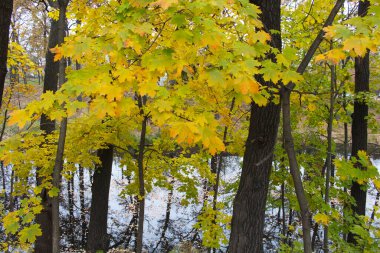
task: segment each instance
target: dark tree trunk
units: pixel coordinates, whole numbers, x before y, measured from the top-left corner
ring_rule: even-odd
[[[75,232],[75,227],[74,218],[75,220],[74,213],[74,173],[70,173],[71,175],[70,179],[67,182],[68,205],[69,214],[68,223],[69,221],[68,228],[68,232],[69,244],[72,246],[74,246],[75,241],[75,237],[74,230]]]
[[[288,156],[290,172],[291,173],[298,202],[300,207],[301,221],[302,223],[304,250],[305,253],[312,253],[312,248],[311,246],[312,242],[310,232],[311,234],[311,214],[309,210],[309,206],[303,186],[302,180],[294,147],[294,143],[292,134],[291,130],[290,99],[290,90],[283,88],[281,92],[281,99],[283,114],[283,127],[284,145],[286,152]]]
[[[284,244],[286,241],[286,225],[285,202],[285,185],[286,184],[282,183],[281,188],[281,208],[280,206],[282,213],[282,231],[281,231],[283,236],[283,240]]]
[[[311,215],[308,202],[303,186],[302,180],[294,147],[291,125],[291,119],[290,98],[291,92],[296,85],[292,82],[281,88],[281,101],[283,113],[283,127],[284,145],[288,158],[290,171],[294,184],[296,194],[300,209],[303,234],[304,252],[308,253],[312,252],[312,241],[310,233],[311,231]],[[323,29],[319,31],[319,32],[297,69],[298,74],[303,74],[323,39],[324,33]],[[334,19],[344,2],[344,0],[337,0],[337,1],[325,22],[324,27],[331,25]]]
[[[352,150],[351,154],[353,157],[357,157],[359,151],[367,151],[368,125],[367,119],[368,115],[368,107],[367,102],[357,98],[354,103],[354,112],[352,116]],[[355,57],[355,94],[358,94],[362,92],[369,92],[369,52],[363,57]],[[354,213],[358,215],[365,215],[366,203],[366,198],[367,192],[361,188],[360,184],[354,181],[351,190],[351,195],[354,199],[356,204],[351,207]],[[366,16],[370,4],[369,1],[360,1],[359,3],[358,16]],[[356,244],[356,241],[353,234],[349,232],[347,240],[348,242]],[[358,164],[357,167],[361,169],[365,169]]]
[[[273,152],[276,140],[280,115],[280,106],[270,102],[267,106],[261,107],[252,102],[251,107],[251,114],[248,138],[246,143],[241,178],[237,194],[234,201],[231,235],[229,245],[229,252],[237,253],[254,252],[263,252],[263,246],[262,241],[263,235],[266,203],[273,157]],[[280,31],[280,25],[281,17],[280,13],[281,1],[279,0],[266,1],[262,0],[251,0],[250,2],[259,6],[262,10],[261,19],[267,32],[273,30]],[[276,33],[272,35],[272,45],[281,51],[281,38],[280,34]],[[270,86],[274,84],[261,82],[263,85]]]
[[[113,158],[113,148],[114,147],[110,146],[106,149],[98,150],[98,156],[101,162],[99,166],[96,166],[93,177],[92,190],[92,196],[90,216],[90,220],[88,236],[88,240],[87,247],[89,252],[94,253],[102,249],[105,253],[108,249],[109,239],[107,233],[108,202],[109,198],[110,183],[111,179]]]
[[[11,20],[13,8],[13,0],[4,0],[0,1],[0,109],[2,105],[2,100],[5,83],[6,76],[7,72],[7,58],[8,54],[9,34]]]
[[[139,205],[138,226],[136,242],[136,252],[141,253],[143,249],[143,235],[144,229],[145,207],[145,192],[144,169],[144,164],[143,166],[144,158],[144,154],[146,135],[147,122],[148,118],[144,116],[142,124],[142,128],[141,132],[139,148],[138,163],[138,169],[139,191]],[[143,100],[140,95],[140,100],[139,104],[141,105],[143,104]],[[141,115],[144,114],[141,108]],[[142,106],[139,107],[142,108]]]
[[[291,236],[292,238],[292,231],[289,229],[287,229],[287,244],[292,247],[293,243],[292,240]],[[293,223],[293,213],[294,213],[292,209],[290,207],[289,210],[289,214],[288,227],[292,225]]]
[[[60,240],[61,236],[60,231],[60,213],[59,209],[60,205],[60,201],[61,177],[61,172],[63,167],[64,159],[64,150],[66,137],[67,125],[67,119],[66,117],[61,120],[60,126],[60,130],[59,134],[58,145],[53,173],[53,186],[59,189],[59,196],[52,198],[52,214],[53,232],[52,236],[53,246],[53,253],[60,253]],[[66,31],[66,26],[67,22],[66,17],[67,8],[69,0],[58,0],[59,7],[58,34],[58,42],[59,44],[63,43]],[[65,69],[66,71],[66,61],[63,57],[59,63],[58,88],[60,88],[66,80]]]
[[[46,190],[43,190],[41,194],[43,209],[41,213],[36,216],[36,222],[40,225],[42,232],[42,236],[37,237],[35,247],[35,252],[38,253],[52,252],[52,212],[51,199],[48,195]],[[51,19],[51,24],[49,37],[48,48],[46,55],[46,59],[44,83],[43,92],[51,91],[55,92],[57,89],[58,78],[59,68],[59,63],[54,61],[54,55],[48,50],[54,47],[58,44],[58,32],[59,28],[58,25],[58,21]],[[50,120],[44,113],[41,117],[40,125],[40,129],[46,133],[44,134],[51,134],[55,129],[55,121]],[[39,177],[38,172],[37,173],[37,184],[41,184],[43,178]]]
[[[84,194],[85,196],[84,177],[83,168],[81,167],[79,167],[79,188],[80,206],[80,210],[81,230],[81,248],[86,248],[87,227],[86,217],[85,206],[85,201]]]
[[[333,164],[332,148],[333,140],[332,138],[334,114],[335,109],[334,109],[336,94],[335,96],[336,78],[336,66],[331,66],[331,73],[330,94],[330,98],[329,113],[327,131],[327,139],[328,143],[327,152],[326,166],[325,185],[325,204],[330,205],[330,178],[333,171],[332,162]],[[329,253],[329,243],[328,226],[324,226],[324,235],[323,248],[325,253]]]
[[[61,172],[63,167],[64,159],[63,154],[64,156],[64,149],[66,136],[67,124],[67,118],[63,118],[63,119],[60,125],[60,130],[58,142],[58,146],[56,156],[54,168],[53,173],[53,186],[60,191],[61,177]],[[59,192],[58,196],[52,198],[52,218],[53,232],[52,236],[53,246],[53,253],[60,253],[60,217],[59,213],[60,197],[61,193]]]
[[[59,197],[49,198],[45,190],[42,191],[42,203],[45,209],[36,218],[37,223],[41,224],[42,233],[43,235],[36,240],[35,252],[59,252],[60,231],[59,218]],[[65,79],[65,64],[63,59],[59,62],[54,62],[54,55],[48,50],[46,55],[45,78],[43,92],[50,91],[56,92],[59,83],[62,85]],[[50,5],[60,9],[60,13],[58,21],[51,20],[51,32],[49,36],[49,49],[63,42],[65,35],[66,11],[69,0],[59,0],[56,2],[49,1]],[[60,171],[63,165],[63,154],[66,135],[67,120],[65,117],[61,123],[58,146],[53,174],[53,186],[59,188],[60,188]],[[44,134],[51,134],[55,129],[55,121],[51,121],[46,115],[41,115],[40,129],[46,132]],[[40,184],[43,179],[39,177],[38,172],[37,173],[37,184]]]

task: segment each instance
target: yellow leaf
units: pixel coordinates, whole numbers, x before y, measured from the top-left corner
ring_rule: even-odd
[[[102,95],[106,95],[107,99],[109,102],[116,101],[120,101],[124,95],[124,90],[120,86],[109,84],[105,84],[107,85],[102,86],[102,91],[99,93]]]
[[[124,43],[124,46],[128,48],[128,47],[133,48],[136,52],[136,53],[140,55],[142,52],[142,48],[143,48],[141,44],[137,41],[131,39],[127,39]]]
[[[171,5],[179,3],[178,2],[178,0],[158,0],[154,2],[150,5],[157,7],[157,6],[165,10],[169,8]]]
[[[215,136],[210,136],[212,137],[206,138],[204,139],[202,143],[206,149],[207,147],[209,151],[209,152],[211,155],[215,155],[218,152],[223,151],[225,150],[225,146],[221,139]]]
[[[270,33],[269,35],[268,33],[261,30],[258,33],[257,31],[255,38],[257,38],[257,40],[261,42],[270,41],[271,39]]]
[[[243,95],[251,94],[255,94],[259,92],[259,83],[255,80],[251,78],[243,78],[243,79],[236,81],[240,83],[239,84],[240,90]]]
[[[323,61],[327,60],[328,61],[332,62],[333,64],[337,64],[342,60],[343,60],[347,57],[345,53],[342,50],[338,49],[334,49],[322,54],[319,55],[315,58],[316,62]]]
[[[303,76],[298,73],[298,72],[291,70],[287,70],[282,73],[282,79],[284,84],[287,84],[291,82],[297,83],[303,80]]]
[[[318,223],[325,225],[328,225],[329,221],[329,216],[325,214],[321,213],[319,213],[314,216],[314,220]]]
[[[29,117],[28,113],[24,110],[16,110],[11,113],[10,118],[8,122],[8,125],[14,125],[16,124],[20,127],[18,128],[23,128],[28,121]]]
[[[59,9],[57,9],[53,8],[52,10],[48,12],[48,17],[56,21],[60,20],[59,19]]]
[[[380,189],[380,180],[378,179],[374,179],[373,182],[375,186],[379,191]]]
[[[316,105],[312,103],[308,105],[308,110],[311,111],[315,111],[316,109]]]
[[[10,212],[2,219],[3,225],[7,234],[9,233],[14,234],[17,232],[20,226],[19,224],[19,220],[18,213],[16,212]]]
[[[151,97],[154,97],[158,88],[158,85],[155,83],[151,82],[148,82],[144,83],[140,83],[139,86],[139,93],[142,95],[147,95]]]
[[[343,49],[346,50],[350,51],[355,53],[355,56],[363,56],[366,54],[367,50],[367,46],[371,46],[371,44],[368,38],[364,37],[349,37],[343,44]]]
[[[55,62],[61,60],[61,59],[63,56],[62,48],[61,48],[57,46],[55,47],[50,49],[50,52],[56,55],[54,55],[54,60]]]
[[[290,65],[290,61],[282,54],[278,54],[277,56],[276,54],[277,62],[277,63],[282,64],[286,67],[289,67]]]
[[[329,27],[325,27],[323,30],[325,31],[325,37],[328,39],[332,39],[334,38],[336,34],[336,30],[334,26],[327,26]]]

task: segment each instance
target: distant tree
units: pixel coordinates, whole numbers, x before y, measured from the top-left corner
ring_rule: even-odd
[[[0,2],[0,109],[2,105],[2,99],[4,90],[5,82],[7,71],[7,57],[8,53],[9,35],[13,5],[13,0],[4,0]]]

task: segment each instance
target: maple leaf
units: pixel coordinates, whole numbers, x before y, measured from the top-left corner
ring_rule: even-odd
[[[128,97],[123,97],[117,104],[116,108],[115,109],[115,113],[118,117],[119,116],[123,113],[124,113],[128,116],[130,116],[131,115],[133,111],[138,109],[135,102],[132,98]]]
[[[331,40],[332,39],[336,36],[336,27],[334,26],[328,26],[324,28],[323,29],[325,33],[325,35],[324,35],[326,38]]]
[[[28,213],[23,217],[22,222],[24,224],[26,224],[32,222],[35,216],[34,217],[33,213]]]
[[[314,216],[314,220],[318,223],[325,225],[328,225],[329,223],[329,216],[325,214],[321,213],[319,213]]]
[[[41,106],[44,109],[49,109],[53,106],[56,99],[53,91],[47,91],[41,95],[41,99],[43,102]]]
[[[171,5],[179,3],[178,2],[178,0],[158,0],[152,3],[151,4],[151,5],[156,7],[157,6],[165,10],[169,8]]]
[[[220,70],[215,69],[211,69],[213,70],[207,71],[208,77],[208,83],[210,87],[212,87],[220,85],[225,87],[225,79],[223,75]]]
[[[115,100],[119,102],[124,95],[124,91],[122,87],[115,85],[107,84],[103,86],[102,87],[102,91],[99,93],[102,95],[106,95],[108,101],[111,102]]]
[[[281,78],[281,74],[278,69],[278,66],[274,63],[270,61],[264,61],[262,65],[263,65],[259,72],[260,73],[262,74],[265,81],[271,81],[274,83],[278,83],[278,82]]]
[[[271,38],[270,34],[264,31],[261,30],[257,32],[256,31],[255,38],[257,38],[257,40],[262,42],[266,41],[270,41],[271,39]]]
[[[252,78],[248,77],[246,77],[239,81],[239,86],[240,90],[243,95],[251,94],[255,94],[259,92],[259,88],[260,86],[258,82]]]
[[[289,67],[290,65],[290,61],[282,54],[278,54],[277,56],[276,54],[277,63],[284,65],[285,67]]]
[[[302,81],[303,79],[302,74],[301,76],[298,72],[291,70],[289,70],[282,73],[282,79],[284,84],[288,84],[288,83],[292,82],[296,83]]]
[[[151,97],[154,97],[158,88],[158,87],[157,83],[151,82],[144,82],[139,84],[139,93],[142,95],[147,95]]]
[[[5,216],[2,221],[3,221],[3,225],[5,229],[5,232],[8,233],[15,234],[18,230],[20,226],[19,223],[19,219],[17,213],[18,212],[11,212]]]
[[[309,111],[315,111],[317,108],[315,104],[314,103],[310,103],[307,107]]]
[[[108,114],[109,116],[113,116],[115,115],[114,106],[116,102],[110,102],[103,98],[99,97],[98,97],[92,101],[90,105],[90,109],[95,113],[98,118],[103,118]]]
[[[157,107],[158,112],[160,112],[161,113],[166,111],[167,112],[171,111],[173,106],[173,102],[169,100],[164,100],[160,102]]]
[[[326,60],[331,62],[336,65],[337,64],[342,60],[346,59],[346,55],[342,50],[338,49],[334,49],[322,54],[316,56],[315,61],[317,62]]]
[[[207,137],[203,139],[202,143],[206,149],[207,147],[211,155],[215,155],[218,152],[223,151],[225,150],[225,146],[222,140],[219,138],[215,136],[210,136],[212,137]]]
[[[10,118],[8,121],[8,125],[13,125],[17,124],[19,128],[23,128],[29,120],[29,115],[26,110],[16,110],[12,112],[11,111]]]
[[[373,182],[375,186],[379,191],[380,189],[380,180],[379,179],[375,179],[374,181],[373,179]]]
[[[56,62],[62,59],[63,55],[63,52],[61,47],[56,46],[56,47],[50,49],[50,52],[54,54],[54,61]]]
[[[24,243],[28,242],[31,243],[35,242],[37,236],[41,236],[42,234],[42,232],[39,224],[33,224],[29,227],[27,227],[20,231],[19,236],[20,234],[20,242]]]
[[[266,106],[268,102],[268,99],[261,94],[260,93],[256,93],[251,96],[252,100],[259,106]]]
[[[56,187],[54,187],[48,191],[49,198],[50,197],[57,197],[59,195],[59,191],[61,191]]]
[[[344,41],[343,45],[343,49],[346,50],[352,51],[356,54],[353,56],[363,56],[366,54],[367,50],[370,46],[372,46],[369,40],[369,38],[365,37],[351,37]]]
[[[199,130],[198,127],[195,123],[191,122],[176,122],[171,126],[170,131],[170,135],[172,138],[176,138],[176,139],[178,143],[182,143],[187,142],[185,143],[191,144],[195,142],[197,137],[195,136],[199,134]]]

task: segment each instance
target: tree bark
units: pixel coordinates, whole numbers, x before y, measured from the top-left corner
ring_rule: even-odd
[[[2,106],[2,100],[5,83],[6,76],[7,72],[7,58],[8,54],[9,34],[11,20],[13,8],[13,0],[2,0],[0,3],[0,109]]]
[[[291,125],[291,119],[290,98],[291,92],[295,85],[294,83],[289,83],[281,89],[281,101],[283,113],[283,126],[284,146],[288,156],[290,170],[293,180],[297,198],[301,212],[301,219],[303,230],[304,253],[312,253],[312,242],[310,233],[311,231],[311,213],[310,213],[308,201],[305,194],[294,147]],[[323,39],[324,32],[322,28],[308,50],[305,56],[297,69],[298,73],[302,75]],[[340,8],[343,6],[344,0],[337,0],[337,1],[325,22],[323,27],[331,25]]]
[[[51,199],[48,195],[46,190],[44,189],[40,196],[42,199],[41,204],[43,205],[43,209],[40,214],[36,215],[36,222],[39,224],[42,231],[42,236],[37,237],[35,245],[35,252],[38,253],[52,252],[52,208]],[[54,62],[54,55],[49,49],[54,47],[59,44],[58,25],[58,21],[51,19],[50,33],[49,34],[48,49],[46,52],[46,60],[44,72],[45,71],[43,92],[51,91],[56,92],[58,84],[59,62]],[[50,120],[47,116],[43,114],[40,121],[40,129],[46,134],[51,134],[55,129],[55,121]],[[38,169],[37,172],[37,185],[41,185],[43,178],[38,175]]]
[[[63,167],[64,159],[63,160],[65,141],[66,137],[67,123],[67,118],[63,118],[61,123],[58,144],[58,146],[53,174],[53,186],[60,190],[61,178],[61,172]],[[52,233],[53,253],[60,253],[60,220],[59,211],[60,195],[60,191],[57,196],[52,199],[52,223],[53,229]]]
[[[300,207],[301,215],[301,219],[303,232],[304,253],[312,253],[311,242],[311,234],[310,236],[311,228],[311,214],[309,210],[309,206],[303,186],[298,164],[296,155],[294,147],[294,143],[291,130],[290,100],[290,90],[283,88],[281,94],[281,99],[283,114],[283,126],[284,146],[287,153],[289,162],[290,172],[292,176],[296,194],[298,202]]]
[[[359,151],[367,151],[368,137],[368,124],[367,120],[368,114],[368,107],[367,102],[362,99],[355,99],[354,104],[354,112],[352,116],[352,149],[351,156],[357,157]],[[362,92],[369,92],[369,54],[368,51],[364,57],[355,57],[355,94],[357,95]],[[354,199],[356,204],[351,207],[353,212],[358,215],[365,215],[367,191],[362,189],[360,184],[354,181],[351,188],[351,195]],[[359,1],[358,16],[364,16],[366,15],[370,4],[369,1]],[[347,241],[351,243],[357,244],[353,234],[349,232]],[[365,169],[360,166],[360,164],[356,164],[357,169]]]
[[[52,253],[60,253],[60,217],[59,208],[60,200],[61,178],[61,172],[63,167],[64,159],[64,149],[66,137],[67,125],[67,119],[66,117],[61,120],[59,135],[58,144],[54,167],[53,172],[53,181],[52,179],[53,186],[59,190],[58,196],[52,198],[51,202],[52,204]],[[59,11],[58,30],[58,44],[63,43],[65,35],[66,19],[66,13],[67,7],[69,0],[58,0]],[[58,86],[60,87],[65,81],[65,76],[66,62],[63,57],[59,62],[58,69],[59,67],[58,76]]]
[[[146,131],[148,118],[144,115],[143,106],[145,104],[144,97],[139,96],[139,101],[140,113],[143,117],[139,148],[138,161],[138,169],[139,191],[139,207],[138,226],[136,242],[136,252],[141,253],[143,248],[143,232],[144,228],[145,206],[145,192],[144,169],[144,153],[146,137]]]
[[[85,193],[84,180],[84,174],[83,169],[80,165],[79,170],[79,190],[80,206],[80,210],[81,230],[81,246],[82,248],[86,248],[87,226],[85,209],[85,196],[84,198]]]
[[[68,239],[69,244],[72,248],[74,246],[75,240],[75,236],[74,232],[75,230],[75,226],[74,208],[74,184],[75,186],[74,177],[75,173],[70,173],[70,179],[67,180],[67,186],[68,206],[69,214],[68,221],[69,223],[67,227]]]
[[[332,173],[332,134],[333,126],[335,98],[336,98],[335,92],[336,82],[336,66],[331,66],[331,72],[330,95],[330,99],[329,112],[327,128],[327,143],[328,141],[327,150],[326,170],[325,179],[325,204],[329,206],[330,204],[330,177]],[[329,251],[328,243],[329,239],[328,232],[328,226],[324,226],[324,240],[323,242],[324,252],[328,253]]]
[[[244,154],[241,178],[237,194],[234,201],[231,234],[228,251],[232,253],[259,252],[263,252],[263,245],[262,241],[264,228],[265,210],[266,203],[273,157],[273,152],[277,136],[278,127],[280,116],[280,106],[270,101],[267,106],[261,107],[254,103],[251,104],[251,109],[249,131]],[[280,31],[281,13],[281,0],[275,0],[269,1],[261,0],[252,0],[249,2],[259,6],[262,11],[261,19],[267,32],[274,30]],[[272,46],[280,50],[282,46],[281,36],[278,32],[272,35]],[[273,86],[273,84],[260,80],[262,85],[269,86]]]
[[[98,156],[101,162],[100,165],[96,166],[93,177],[92,190],[92,196],[90,216],[90,221],[88,235],[88,241],[87,246],[88,252],[95,253],[99,250],[107,251],[109,241],[107,233],[108,204],[111,178],[112,171],[113,155],[113,146],[109,146],[105,149],[98,150]]]
[[[269,179],[271,170],[273,155],[273,150],[276,139],[279,120],[280,107],[275,104],[271,103],[264,107],[260,107],[255,104],[251,104],[251,114],[249,134],[246,144],[246,148],[243,160],[243,169],[237,194],[234,203],[231,236],[229,246],[229,252],[263,252],[263,246],[262,242],[264,225],[266,200],[269,186]]]

